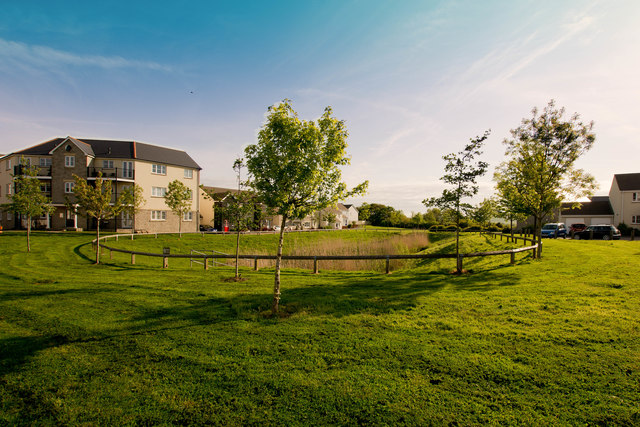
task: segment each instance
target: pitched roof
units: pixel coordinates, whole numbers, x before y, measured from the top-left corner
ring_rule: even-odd
[[[63,142],[68,139],[72,141],[82,150],[87,154],[95,157],[108,158],[129,158],[199,169],[201,168],[186,152],[179,150],[148,144],[132,141],[89,139],[68,138],[56,138],[14,153],[12,154],[35,155],[47,155],[54,149]]]
[[[614,213],[608,196],[598,196],[596,197],[592,197],[590,202],[582,202],[580,207],[572,209],[573,203],[562,203],[561,210],[562,215],[579,216],[592,216],[613,215]]]
[[[614,180],[616,180],[618,184],[619,189],[622,191],[640,190],[640,173],[630,173],[626,174],[614,174]]]

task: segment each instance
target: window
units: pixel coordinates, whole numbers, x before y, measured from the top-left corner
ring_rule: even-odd
[[[75,156],[65,156],[65,167],[75,167]]]
[[[633,202],[637,202],[640,201],[640,193],[635,192],[633,193],[632,194],[632,200]]]
[[[51,191],[51,183],[49,182],[41,182],[40,185],[40,191],[44,193],[50,193]]]
[[[632,218],[631,223],[634,224],[640,224],[640,215],[636,216],[632,216]]]
[[[166,193],[167,189],[164,187],[152,187],[152,197],[164,197]]]
[[[156,210],[152,211],[151,212],[151,220],[154,221],[165,221],[166,219],[166,211]]]
[[[185,212],[183,216],[183,220],[186,221],[192,221],[193,219],[193,212],[191,211],[187,212]]]
[[[184,169],[184,177],[189,179],[193,178],[193,170],[191,169]]]
[[[11,168],[11,159],[7,159],[9,160],[6,160],[6,170],[10,170]]]
[[[112,160],[103,160],[103,168],[108,169],[113,169],[114,167],[114,161]]]
[[[40,158],[40,166],[43,167],[47,167],[51,166],[52,162],[52,159],[50,158]]]
[[[166,166],[164,165],[156,164],[152,164],[152,173],[155,174],[166,175]]]
[[[9,221],[13,220],[12,219],[12,214],[11,212],[7,212],[6,215],[6,219]]]
[[[7,184],[6,185],[6,196],[10,196],[12,193],[12,185],[13,184],[9,183]]]
[[[75,184],[74,182],[65,182],[64,185],[65,185],[64,190],[65,193],[70,194],[68,193],[73,193],[73,191]]]

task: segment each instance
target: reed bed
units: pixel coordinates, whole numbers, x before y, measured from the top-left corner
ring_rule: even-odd
[[[385,255],[414,254],[429,248],[429,237],[427,233],[421,232],[413,232],[405,234],[396,234],[375,239],[358,240],[354,239],[328,239],[315,242],[311,245],[305,244],[297,244],[295,235],[283,252],[284,255],[299,256],[340,256],[363,255]],[[380,271],[385,269],[385,260],[320,260],[319,265],[320,270],[360,271],[365,270]],[[313,269],[313,261],[299,260],[283,260],[282,268]],[[390,270],[395,270],[412,267],[417,262],[414,260],[390,260]],[[259,268],[275,267],[275,261],[269,260],[259,260]],[[266,255],[273,254],[273,251],[255,251],[255,255]],[[254,262],[246,259],[243,265],[252,266]]]

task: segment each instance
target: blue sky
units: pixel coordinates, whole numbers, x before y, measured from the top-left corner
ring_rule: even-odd
[[[577,165],[594,174],[601,185],[599,194],[607,194],[614,173],[640,172],[636,156],[640,127],[640,25],[640,1],[327,1],[220,2],[208,1],[3,2],[0,26],[0,151],[6,153],[59,136],[134,140],[184,149],[204,168],[200,179],[206,185],[233,186],[233,161],[255,138],[268,106],[288,97],[302,118],[316,119],[328,105],[347,123],[352,164],[342,174],[351,186],[368,178],[371,191],[352,203],[377,202],[391,205],[408,213],[426,210],[420,201],[442,192],[443,154],[460,150],[468,139],[492,129],[482,160],[490,162],[490,173],[481,180],[481,192],[475,202],[492,195],[492,169],[505,158],[502,142],[534,106],[543,107],[552,97],[570,113],[579,112],[585,121],[595,120],[596,146]]]

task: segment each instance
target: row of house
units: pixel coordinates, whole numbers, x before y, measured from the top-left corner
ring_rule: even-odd
[[[198,231],[201,226],[224,229],[223,218],[215,219],[215,203],[206,197],[206,193],[228,193],[234,190],[215,187],[200,188],[200,166],[184,151],[133,141],[68,138],[57,138],[0,157],[0,206],[11,202],[11,196],[15,190],[14,177],[21,173],[21,162],[37,168],[37,175],[42,193],[49,197],[55,209],[54,213],[35,219],[35,228],[57,230],[79,230],[96,229],[95,219],[81,217],[73,206],[75,199],[73,193],[75,175],[92,182],[100,175],[112,183],[112,198],[114,202],[129,186],[136,184],[142,188],[145,202],[138,213],[133,216],[123,212],[119,217],[100,223],[101,229],[116,231],[157,232],[178,232],[179,222],[183,231]],[[167,207],[164,197],[170,182],[178,179],[192,191],[191,209],[179,218]],[[353,205],[339,205],[334,209],[336,221],[331,227],[340,228],[358,221],[357,210]],[[26,219],[0,208],[0,226],[5,229],[26,228]],[[327,225],[322,212],[301,220],[295,220],[285,225],[294,228],[316,228]],[[280,226],[281,218],[265,216],[261,221],[260,228],[270,228]]]
[[[614,174],[608,196],[594,196],[587,202],[583,202],[574,208],[575,203],[564,203],[552,220],[564,223],[568,226],[577,223],[583,223],[587,225],[598,224],[610,224],[617,225],[622,223],[634,227],[640,226],[640,173]]]

